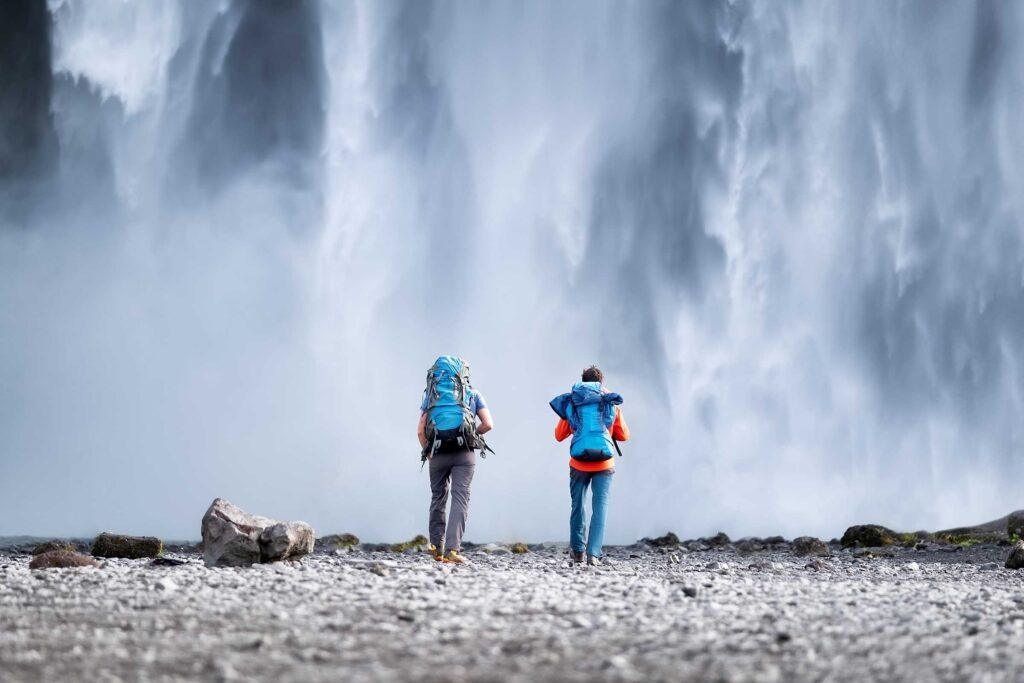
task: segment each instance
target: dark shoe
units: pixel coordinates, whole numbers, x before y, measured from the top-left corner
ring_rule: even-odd
[[[578,551],[570,551],[572,561],[578,564],[582,564],[584,561],[584,552],[582,551],[576,552]]]
[[[587,562],[589,566],[601,566],[602,564],[601,558],[593,555],[587,555]]]

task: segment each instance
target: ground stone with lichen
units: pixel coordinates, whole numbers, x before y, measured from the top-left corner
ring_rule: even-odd
[[[101,568],[28,570],[29,555],[0,555],[0,678],[6,681],[69,680],[84,675],[93,680],[523,680],[945,680],[1014,681],[1024,665],[1024,573],[1001,569],[1007,547],[894,549],[891,557],[858,558],[849,550],[809,561],[778,549],[741,556],[731,547],[699,552],[643,546],[610,549],[604,568],[570,566],[563,546],[533,546],[528,554],[468,551],[473,566],[441,565],[422,553],[367,552],[360,549],[309,556],[298,562],[209,570],[196,553],[167,553],[187,563],[178,567],[154,567],[146,560],[108,559]]]

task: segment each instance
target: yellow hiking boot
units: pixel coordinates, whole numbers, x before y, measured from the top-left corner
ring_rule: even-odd
[[[443,551],[434,545],[429,545],[427,550],[432,556],[434,560],[439,561],[444,561]]]
[[[468,562],[467,558],[466,558],[454,550],[449,550],[447,554],[444,555],[444,561],[448,563],[466,564]]]

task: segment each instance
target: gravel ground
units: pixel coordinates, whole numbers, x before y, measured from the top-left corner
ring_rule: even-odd
[[[866,680],[1019,680],[1024,669],[1024,574],[1000,568],[1007,549],[994,546],[955,552],[900,550],[891,557],[859,558],[844,550],[814,561],[783,551],[740,554],[733,548],[693,552],[656,550],[641,546],[609,549],[608,567],[590,568],[569,565],[564,547],[544,545],[525,555],[512,555],[504,548],[470,551],[472,566],[442,565],[421,554],[355,551],[344,554],[317,554],[296,562],[237,569],[206,569],[196,554],[168,554],[188,564],[176,567],[153,567],[145,560],[108,560],[102,568],[28,570],[29,556],[0,553],[0,680],[237,680],[317,681],[318,680]]]

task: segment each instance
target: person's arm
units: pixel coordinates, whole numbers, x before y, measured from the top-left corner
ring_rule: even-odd
[[[623,417],[621,410],[616,406],[616,416],[612,427],[611,434],[612,438],[617,441],[628,441],[630,437],[630,432],[628,426]]]
[[[477,434],[482,435],[492,430],[493,428],[493,420],[488,408],[484,407],[478,409],[477,414],[479,421],[477,428]]]
[[[571,435],[572,433],[571,427],[566,419],[560,419],[555,428],[555,439],[559,442],[563,441]]]
[[[418,437],[421,448],[426,448],[427,444],[427,440],[425,430],[427,415],[427,411],[422,411],[421,414],[418,425]]]

